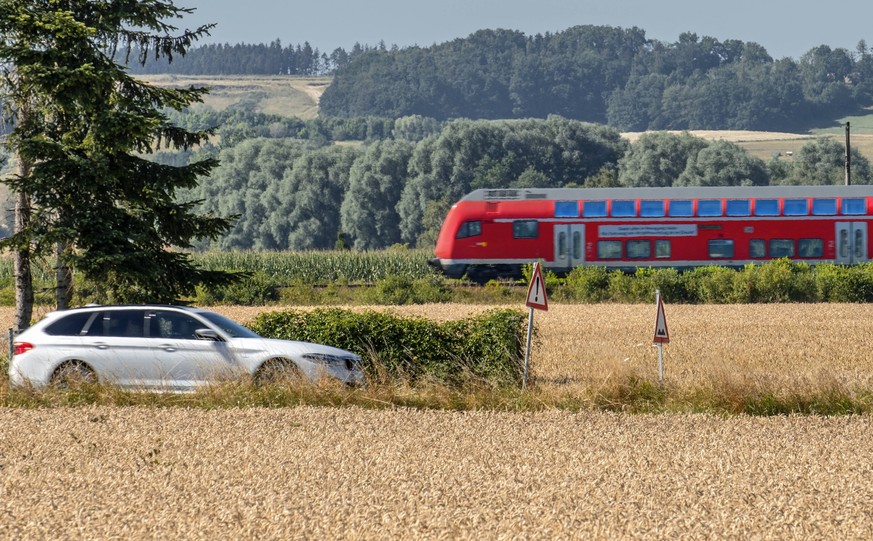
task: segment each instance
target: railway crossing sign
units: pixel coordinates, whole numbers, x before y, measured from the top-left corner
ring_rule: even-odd
[[[526,350],[522,384],[523,389],[527,384],[531,352],[531,347],[533,328],[534,309],[548,311],[548,304],[544,280],[539,262],[538,261],[533,264],[533,270],[526,301],[526,306],[530,308],[529,313]]]
[[[658,344],[666,344],[670,342],[666,321],[663,302],[659,291],[656,291],[657,311],[655,329],[653,343]]]
[[[655,331],[653,342],[658,347],[658,372],[659,386],[663,387],[664,376],[663,345],[669,342],[669,334],[667,328],[663,302],[661,297],[660,290],[655,290],[657,309]]]
[[[546,311],[548,310],[548,302],[545,288],[545,284],[539,262],[535,262],[526,301],[526,306],[535,309]]]

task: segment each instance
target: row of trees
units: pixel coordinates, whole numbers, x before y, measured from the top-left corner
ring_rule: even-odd
[[[353,60],[367,51],[387,50],[383,42],[376,46],[363,46],[356,43],[350,51],[338,47],[329,54],[320,51],[307,43],[285,46],[277,39],[268,44],[209,44],[190,48],[184,57],[177,58],[170,62],[167,58],[147,56],[142,63],[135,63],[130,66],[131,73],[138,74],[228,75],[300,75],[307,76],[326,75],[345,67]],[[141,49],[134,47],[135,58],[140,58]],[[127,57],[117,56],[118,61],[125,62]]]
[[[191,11],[160,0],[94,2],[90,0],[41,1],[1,0],[0,5],[0,64],[3,70],[2,101],[14,128],[3,140],[17,164],[17,173],[1,179],[15,194],[15,233],[2,243],[15,252],[16,306],[15,327],[21,330],[30,324],[34,295],[30,264],[33,257],[57,257],[57,308],[66,308],[71,296],[70,268],[101,286],[107,300],[171,302],[193,293],[196,283],[224,281],[228,276],[195,268],[186,253],[171,248],[190,248],[193,239],[216,239],[229,228],[229,220],[193,212],[195,204],[178,202],[177,191],[195,188],[198,178],[208,176],[217,162],[209,158],[179,166],[164,165],[144,157],[160,147],[190,148],[206,141],[209,132],[190,132],[171,124],[162,112],[165,107],[180,110],[200,100],[204,89],[173,90],[153,87],[136,79],[113,60],[117,51],[135,43],[141,51],[169,58],[180,55],[195,40],[209,31],[207,26],[173,35],[177,29],[166,23]]]
[[[767,162],[747,154],[739,145],[723,141],[708,142],[685,133],[649,133],[630,144],[613,128],[552,116],[545,120],[457,121],[443,123],[434,135],[415,137],[433,123],[421,117],[398,118],[390,136],[364,145],[343,145],[287,138],[249,138],[234,146],[211,149],[222,164],[187,197],[202,201],[201,212],[240,216],[228,234],[210,244],[213,248],[285,250],[333,248],[339,239],[358,249],[384,248],[397,243],[432,246],[449,205],[476,188],[590,186],[712,186],[790,184],[836,184],[844,181],[844,147],[834,139],[822,138],[809,142],[789,161],[777,157]],[[872,177],[868,161],[853,148],[853,182],[868,183]]]
[[[321,98],[321,113],[330,116],[385,116],[393,118],[416,114],[444,120],[461,117],[491,119],[537,117],[558,114],[568,118],[605,123],[626,131],[704,129],[738,129],[792,131],[818,120],[846,114],[873,102],[873,55],[863,40],[854,52],[823,45],[812,49],[796,61],[789,58],[774,60],[763,47],[753,42],[725,41],[684,32],[674,44],[647,39],[643,30],[595,26],[578,26],[553,34],[526,36],[519,31],[483,30],[464,38],[426,48],[413,47],[396,50],[369,50],[335,72],[333,82]]]

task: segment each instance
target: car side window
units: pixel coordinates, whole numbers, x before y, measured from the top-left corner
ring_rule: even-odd
[[[193,340],[197,339],[194,331],[207,326],[187,314],[168,311],[156,311],[149,314],[149,336],[154,337],[178,339],[188,339]]]
[[[113,337],[140,338],[144,336],[143,332],[144,328],[144,312],[139,310],[116,310],[105,312],[103,321],[104,331],[104,336]]]
[[[80,312],[61,317],[56,321],[48,325],[45,329],[46,334],[54,336],[79,336],[82,332],[86,325],[92,317],[97,317],[101,314],[93,312]]]

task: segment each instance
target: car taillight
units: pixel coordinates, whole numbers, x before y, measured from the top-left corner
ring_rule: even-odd
[[[22,354],[33,349],[34,345],[30,343],[26,342],[14,342],[14,355]]]

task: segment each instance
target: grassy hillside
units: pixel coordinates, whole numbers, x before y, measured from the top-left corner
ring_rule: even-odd
[[[140,77],[158,86],[178,87],[197,86],[209,87],[210,91],[204,100],[205,104],[217,110],[223,110],[231,106],[244,106],[256,112],[308,119],[316,117],[318,112],[318,101],[325,88],[330,84],[330,77],[247,76],[235,76],[229,77],[209,76],[150,75]]]

